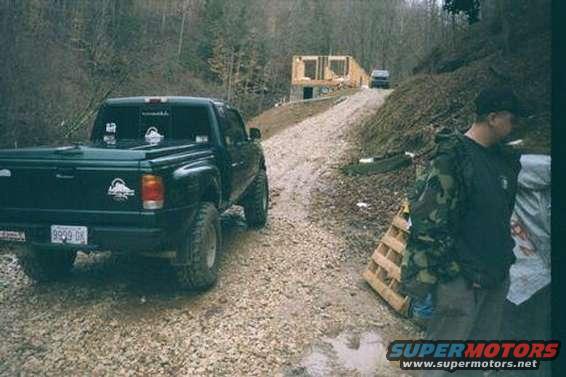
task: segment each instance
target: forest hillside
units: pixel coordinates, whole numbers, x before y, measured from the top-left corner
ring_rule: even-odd
[[[29,0],[24,1],[0,0],[0,147],[19,147],[42,144],[56,144],[85,140],[89,133],[94,114],[104,99],[111,96],[169,95],[211,96],[229,101],[250,118],[289,97],[292,55],[351,55],[368,71],[377,68],[390,69],[393,83],[411,75],[413,67],[439,41],[448,37],[453,26],[462,22],[462,17],[451,18],[442,8],[442,0],[359,0],[289,0],[285,1],[259,0],[227,1],[221,0]]]
[[[464,130],[473,123],[473,98],[485,87],[501,84],[511,86],[531,113],[526,122],[525,133],[521,135],[524,141],[523,151],[545,153],[550,153],[551,119],[551,53],[550,0],[537,1],[515,1],[512,10],[503,16],[497,13],[497,9],[484,9],[484,17],[467,28],[455,33],[449,42],[440,44],[415,67],[413,76],[402,82],[388,98],[385,104],[371,121],[366,124],[363,135],[365,154],[378,155],[400,151],[427,152],[433,145],[435,131],[442,127]],[[493,1],[495,5],[504,1]]]

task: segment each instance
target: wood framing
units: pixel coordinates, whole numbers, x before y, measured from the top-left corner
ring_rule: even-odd
[[[353,57],[345,55],[328,55],[324,56],[310,55],[298,55],[293,56],[292,67],[292,85],[315,87],[313,86],[322,86],[331,87],[335,86],[358,87],[369,84],[369,76],[361,66],[357,63]]]
[[[407,315],[409,304],[409,297],[399,294],[400,272],[401,264],[409,232],[408,215],[408,207],[406,203],[403,203],[400,209],[393,219],[392,223],[387,231],[380,241],[369,262],[366,270],[363,274],[363,276],[373,289],[398,312],[403,315]]]

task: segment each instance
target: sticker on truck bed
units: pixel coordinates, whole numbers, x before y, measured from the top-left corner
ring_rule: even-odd
[[[0,230],[0,240],[16,242],[25,242],[26,240],[25,233],[16,231]]]
[[[131,189],[126,185],[124,180],[120,178],[115,178],[112,182],[108,190],[107,194],[113,197],[114,201],[124,201],[128,199],[128,197],[135,195],[135,190]]]

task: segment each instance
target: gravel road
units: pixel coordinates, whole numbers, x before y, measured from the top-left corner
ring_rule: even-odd
[[[169,375],[192,376],[398,376],[400,371],[386,361],[383,354],[389,340],[416,337],[417,331],[412,325],[396,316],[363,281],[360,268],[348,263],[348,245],[340,235],[312,220],[312,197],[317,180],[332,173],[348,148],[346,134],[378,109],[388,91],[367,89],[359,92],[329,110],[286,129],[264,142],[271,188],[271,212],[267,227],[256,232],[247,229],[240,209],[224,214],[222,219],[225,247],[218,284],[203,294],[180,292],[171,287],[168,270],[153,262],[101,254],[91,255],[80,254],[71,277],[66,281],[43,285],[35,285],[22,274],[10,250],[0,252],[0,376],[63,376]]]

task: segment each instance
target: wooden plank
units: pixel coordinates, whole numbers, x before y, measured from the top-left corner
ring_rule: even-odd
[[[374,252],[374,253],[378,253],[384,255],[386,254],[389,249],[388,249],[386,245],[381,242],[380,242],[378,246]]]
[[[378,266],[374,261],[370,259],[370,260],[367,266],[367,269],[372,272],[376,271],[376,270]]]
[[[409,227],[408,221],[398,215],[394,217],[392,224],[399,229],[407,233],[408,233]]]
[[[392,261],[388,259],[384,256],[380,254],[374,254],[373,256],[373,260],[379,265],[385,269],[388,273],[388,275],[398,281],[400,281],[400,267],[398,266]]]
[[[407,314],[410,298],[399,293],[401,267],[400,265],[405,248],[409,229],[408,221],[404,219],[406,212],[403,205],[394,217],[390,226],[381,239],[371,258],[367,269],[363,274],[364,278],[376,292],[398,312],[403,315]],[[376,272],[372,272],[373,266],[377,266]]]
[[[397,253],[402,255],[405,249],[405,247],[404,243],[388,235],[386,235],[382,238],[382,242],[387,246],[397,252]]]
[[[390,226],[385,233],[384,236],[389,236],[393,237],[394,233],[394,229],[395,230],[392,226]]]
[[[399,230],[397,230],[397,233],[393,238],[400,242],[400,243],[404,245],[402,252],[398,254],[403,254],[405,250],[407,235],[403,231]]]
[[[377,291],[380,295],[385,300],[397,311],[403,314],[406,313],[408,306],[408,298],[404,298],[397,293],[390,289],[385,283],[380,280],[374,275],[367,271],[364,273],[364,277],[368,283],[372,286],[373,289]]]

